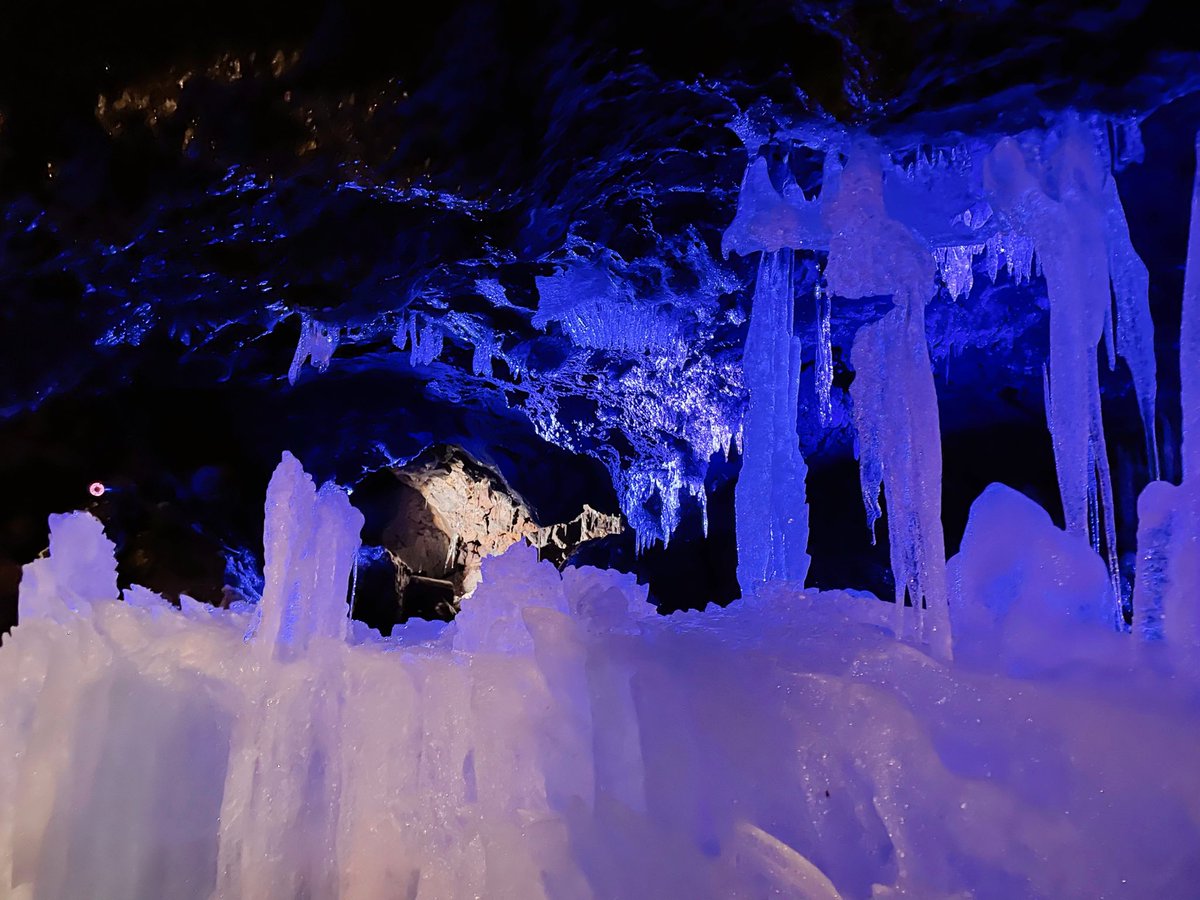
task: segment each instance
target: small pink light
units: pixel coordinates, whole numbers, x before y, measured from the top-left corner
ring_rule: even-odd
[[[100,497],[104,495],[106,491],[106,487],[102,482],[97,481],[91,483],[88,489],[90,494],[95,497]]]

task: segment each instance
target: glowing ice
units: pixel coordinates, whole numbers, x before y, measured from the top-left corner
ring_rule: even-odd
[[[924,306],[934,292],[934,262],[930,253],[907,226],[891,218],[884,206],[878,149],[860,146],[852,152],[834,197],[825,204],[824,213],[832,234],[826,276],[831,292],[849,298],[891,294],[895,307],[880,321],[863,326],[856,335],[850,359],[857,373],[851,389],[857,435],[863,498],[872,533],[880,513],[879,492],[883,487],[887,505],[889,546],[895,585],[896,615],[902,617],[907,593],[917,614],[920,634],[943,658],[951,653],[950,622],[945,581],[945,551],[941,520],[941,451],[937,401],[925,334]]]
[[[1191,654],[1200,653],[1200,139],[1196,153],[1197,167],[1193,192],[1181,321],[1180,356],[1182,431],[1182,482],[1178,486],[1156,480],[1145,488],[1138,501],[1138,566],[1133,600],[1135,623],[1144,636],[1166,637],[1174,650]]]
[[[347,601],[352,567],[360,544],[359,534],[363,524],[362,514],[352,507],[345,492],[330,483],[318,490],[295,456],[285,453],[268,486],[264,538],[265,580],[262,621],[257,638],[279,654],[295,653],[313,639],[345,639],[349,610]]]
[[[44,617],[61,621],[70,612],[80,612],[97,600],[117,597],[117,575],[114,555],[116,546],[105,536],[101,522],[86,511],[50,516],[49,556],[29,564],[24,568],[18,603],[18,613],[21,621]]]
[[[738,578],[743,591],[748,593],[764,582],[780,578],[802,584],[808,569],[808,510],[805,493],[806,464],[800,451],[797,430],[800,365],[800,343],[793,333],[794,309],[792,251],[764,252],[760,261],[743,362],[744,377],[750,394],[744,421],[744,454],[735,496],[738,553]]]
[[[1045,613],[1058,592],[1082,587],[1066,569],[1050,587],[1038,570],[1057,542],[1074,541],[1092,583],[1104,585],[1103,567],[1082,541],[1055,529],[1042,512],[1011,492],[992,489],[976,508],[962,558],[963,609],[980,604],[969,669],[940,663],[893,637],[886,607],[872,598],[768,588],[755,601],[701,613],[656,617],[631,576],[583,568],[559,573],[520,544],[485,563],[483,584],[454,625],[440,631],[402,626],[389,641],[359,634],[354,645],[336,639],[354,541],[337,539],[326,556],[309,556],[325,523],[345,537],[356,524],[332,490],[315,491],[294,460],[285,459],[271,485],[266,535],[271,561],[260,630],[247,644],[248,615],[219,610],[193,618],[145,597],[137,605],[117,599],[111,552],[88,517],[56,519],[50,558],[33,564],[21,597],[26,609],[44,608],[64,595],[88,598],[60,622],[31,614],[0,647],[0,892],[17,900],[209,898],[535,897],[1187,896],[1200,861],[1200,776],[1191,762],[1200,739],[1194,667],[1138,670],[1129,637]],[[279,656],[278,606],[295,609],[308,641]],[[1007,632],[1018,621],[1045,640],[993,640],[1000,607]]]
[[[1097,626],[1110,626],[1114,599],[1106,568],[1085,539],[1055,527],[1046,511],[1022,494],[1002,484],[991,484],[972,506],[960,553],[950,561],[951,583],[955,586],[956,602],[953,607],[956,642],[968,635],[1004,626],[1057,633],[1056,623],[1082,623]]]
[[[831,336],[831,299],[828,292],[819,284],[815,292],[817,327],[815,378],[817,393],[819,422],[823,425],[829,425],[832,419],[831,390],[834,375]]]
[[[308,362],[321,373],[328,368],[333,354],[339,344],[340,336],[339,329],[335,326],[328,326],[302,314],[301,332],[288,374],[289,383],[295,383],[304,364]]]

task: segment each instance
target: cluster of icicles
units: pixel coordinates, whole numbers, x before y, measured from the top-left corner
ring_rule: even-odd
[[[893,297],[893,311],[858,330],[850,355],[856,378],[851,388],[863,497],[871,529],[881,514],[880,491],[886,497],[889,543],[897,601],[923,610],[919,636],[941,655],[951,651],[941,512],[941,450],[937,399],[926,339],[923,309],[942,283],[954,298],[972,289],[975,259],[983,253],[993,280],[1003,266],[1019,281],[1043,275],[1050,305],[1050,345],[1045,377],[1046,409],[1067,532],[1087,539],[1109,568],[1113,623],[1124,627],[1110,471],[1101,409],[1098,358],[1102,342],[1111,368],[1119,354],[1129,367],[1142,419],[1151,479],[1141,502],[1136,612],[1141,628],[1159,636],[1164,628],[1192,641],[1198,636],[1189,603],[1169,615],[1163,609],[1198,581],[1192,544],[1200,436],[1195,422],[1200,361],[1195,345],[1200,263],[1194,201],[1180,358],[1184,404],[1183,487],[1159,483],[1155,431],[1156,369],[1147,270],[1132,245],[1115,180],[1109,131],[1069,115],[1048,130],[960,146],[952,153],[899,165],[871,141],[829,141],[820,196],[811,200],[786,176],[777,190],[764,157],[752,158],[742,188],[737,216],[724,237],[725,252],[762,253],[744,365],[751,403],[743,425],[745,456],[737,493],[739,577],[744,589],[780,577],[803,582],[808,567],[803,460],[796,446],[795,422],[800,348],[792,336],[793,285],[789,272],[794,251],[825,254],[824,286],[818,290],[817,409],[826,416],[830,376],[828,322],[830,298]]]

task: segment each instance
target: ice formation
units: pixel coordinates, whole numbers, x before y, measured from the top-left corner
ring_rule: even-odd
[[[269,487],[265,536],[269,562],[260,620],[247,610],[214,610],[189,602],[179,611],[143,588],[117,595],[111,545],[87,513],[52,519],[51,554],[27,568],[20,624],[0,651],[0,885],[13,900],[150,900],[219,897],[717,897],[1186,896],[1200,873],[1200,775],[1191,763],[1200,735],[1195,668],[1163,659],[1148,667],[1137,643],[1087,614],[1089,591],[1107,586],[1103,565],[1086,544],[1054,527],[1037,507],[1007,489],[993,488],[977,503],[963,550],[950,564],[962,589],[956,664],[938,662],[893,635],[893,617],[874,598],[773,588],[729,609],[656,617],[630,576],[590,569],[556,570],[523,544],[485,562],[483,582],[454,624],[412,622],[388,640],[346,627],[346,594],[357,521],[342,492],[315,488],[294,459],[285,458]],[[1068,554],[1047,574],[1039,563],[1059,545]]]
[[[857,375],[852,391],[865,505],[871,529],[880,514],[879,492],[882,485],[887,499],[889,536],[898,612],[902,615],[906,594],[917,611],[921,634],[940,655],[951,652],[945,581],[945,551],[941,523],[941,460],[937,400],[925,337],[924,306],[935,290],[933,254],[909,225],[890,216],[886,203],[881,147],[866,142],[852,147],[844,169],[829,155],[821,199],[809,201],[793,186],[775,192],[761,157],[748,167],[737,216],[725,236],[726,247],[742,253],[763,250],[743,367],[751,398],[744,429],[745,459],[737,490],[739,579],[744,590],[765,577],[787,577],[802,581],[808,565],[771,568],[765,561],[774,543],[807,541],[807,508],[801,482],[807,470],[795,444],[800,347],[792,335],[792,281],[781,287],[775,258],[792,250],[771,251],[775,247],[827,248],[824,283],[831,294],[850,299],[892,295],[896,308],[878,322],[863,326],[856,337],[852,357]],[[823,307],[818,318],[817,377],[820,409],[826,412],[832,361],[827,357],[827,313]],[[759,417],[765,401],[775,404],[769,429]],[[771,340],[760,337],[765,314],[771,315]],[[805,529],[789,535],[782,526],[801,521]],[[790,349],[790,368],[784,368],[785,348]],[[773,454],[769,469],[759,461]]]
[[[985,168],[985,185],[998,211],[1033,239],[1050,300],[1050,346],[1047,382],[1047,413],[1067,531],[1092,538],[1093,546],[1107,554],[1115,585],[1117,581],[1114,517],[1111,482],[1102,421],[1097,353],[1112,309],[1109,267],[1109,219],[1106,215],[1104,185],[1109,176],[1102,166],[1092,134],[1076,120],[1068,120],[1041,148],[1048,158],[1045,170],[1040,173],[1028,163],[1027,150],[1011,139],[1002,140],[989,156]],[[1052,182],[1053,197],[1038,179],[1039,174]],[[1125,293],[1127,273],[1121,273],[1119,293]]]
[[[744,456],[735,498],[739,548],[738,577],[743,590],[748,593],[764,582],[781,579],[803,584],[809,565],[808,544],[808,510],[805,495],[806,468],[796,431],[800,368],[800,341],[793,336],[793,287],[792,250],[762,253],[746,345],[744,369],[750,397],[744,423]]]
[[[409,622],[385,640],[347,617],[362,518],[338,486],[318,487],[287,454],[267,489],[262,602],[217,611],[183,596],[178,610],[143,586],[119,591],[113,543],[88,513],[51,517],[49,554],[24,568],[18,626],[0,651],[0,891],[14,898],[339,897],[1009,897],[1190,896],[1200,876],[1200,668],[1200,175],[1193,200],[1180,344],[1183,483],[1152,482],[1140,496],[1133,635],[1125,634],[1113,502],[1098,379],[1100,346],[1127,361],[1145,432],[1147,471],[1157,474],[1156,373],[1147,270],[1133,248],[1113,173],[1115,153],[1097,124],[1069,115],[1043,130],[943,147],[893,150],[851,134],[778,135],[825,152],[824,182],[810,199],[787,173],[776,180],[755,138],[725,251],[760,255],[740,374],[704,358],[683,368],[675,354],[686,337],[669,302],[643,302],[615,257],[574,258],[555,274],[536,276],[540,302],[530,321],[576,349],[556,364],[587,400],[589,354],[618,351],[647,360],[619,376],[624,420],[704,450],[729,450],[739,427],[707,401],[702,387],[742,379],[749,397],[740,426],[742,465],[735,498],[742,601],[726,609],[657,617],[631,577],[582,567],[558,572],[520,542],[482,564],[482,580],[452,624]],[[938,405],[926,335],[925,306],[938,290],[958,301],[1005,269],[1018,282],[1044,277],[1051,312],[1045,406],[1066,527],[1017,490],[993,484],[974,503],[959,553],[947,561],[941,518],[942,466]],[[798,402],[805,347],[794,332],[796,254],[822,258],[813,357],[817,427],[831,423],[831,312],[836,303],[890,298],[890,310],[859,328],[851,352],[853,417],[868,526],[885,514],[895,589],[890,606],[866,594],[805,592],[809,526]],[[682,451],[666,450],[631,461],[599,450],[642,548],[678,527],[685,492],[704,502],[704,474]],[[393,335],[418,368],[439,361],[447,337],[470,337],[471,371],[487,378],[498,355],[519,379],[523,363],[476,321],[423,311],[404,314]],[[541,436],[571,448],[556,392],[530,370],[524,408]],[[289,381],[309,362],[326,367],[340,333],[304,315]]]
[[[1098,352],[1104,342],[1111,368],[1119,355],[1127,362],[1145,431],[1146,464],[1152,478],[1157,476],[1156,371],[1147,270],[1132,244],[1113,172],[1137,131],[1125,126],[1116,137],[1098,123],[1069,113],[1048,127],[990,141],[964,141],[949,148],[894,152],[861,138],[835,133],[782,135],[826,153],[820,196],[810,199],[788,179],[777,189],[755,137],[736,214],[723,239],[723,250],[745,254],[791,248],[825,257],[824,280],[817,292],[817,337],[814,359],[818,426],[828,425],[832,365],[827,342],[829,300],[890,296],[896,308],[879,321],[860,327],[851,357],[856,379],[851,389],[868,520],[872,528],[881,511],[877,495],[882,484],[888,514],[890,550],[897,597],[933,612],[934,632],[947,628],[940,515],[941,469],[937,403],[924,333],[924,306],[941,284],[953,299],[972,292],[979,256],[992,282],[1005,270],[1018,282],[1044,276],[1050,309],[1050,336],[1045,382],[1047,416],[1067,530],[1083,537],[1105,558],[1112,588],[1112,621],[1119,629],[1124,623],[1113,489],[1101,407]],[[748,341],[744,369],[751,394],[764,382]],[[761,516],[748,501],[739,505],[739,515]],[[757,553],[758,538],[749,537],[744,552]],[[738,522],[748,536],[758,532]],[[937,638],[944,653],[948,637]]]
[[[326,370],[339,343],[340,337],[338,328],[325,325],[303,314],[301,320],[301,331],[293,359],[288,372],[288,382],[294,385],[306,361],[321,372]]]
[[[1138,569],[1133,601],[1136,627],[1148,638],[1168,638],[1172,648],[1200,649],[1200,516],[1200,171],[1198,167],[1193,192],[1181,320],[1180,359],[1182,438],[1182,481],[1179,485],[1157,480],[1146,486],[1138,501]],[[1196,159],[1200,167],[1200,142],[1198,138]]]
[[[877,322],[863,326],[855,337],[851,358],[857,374],[852,390],[863,496],[871,531],[880,515],[879,496],[881,485],[885,493],[897,616],[902,616],[907,593],[924,637],[940,656],[950,655],[950,624],[945,582],[945,548],[941,522],[941,438],[936,395],[925,336],[924,306],[934,292],[932,256],[910,229],[887,214],[883,199],[883,182],[877,147],[859,147],[852,153],[832,199],[824,205],[826,220],[832,233],[826,276],[831,292],[851,299],[883,294],[892,296],[896,307]]]
[[[831,334],[831,300],[827,290],[818,284],[815,293],[817,328],[816,349],[817,355],[815,377],[817,396],[818,417],[821,425],[826,426],[830,424],[832,419],[832,408],[831,393],[834,373]]]

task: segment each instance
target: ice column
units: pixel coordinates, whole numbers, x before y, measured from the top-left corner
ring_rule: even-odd
[[[1180,352],[1182,421],[1182,456],[1183,482],[1195,488],[1200,484],[1200,143],[1197,145],[1197,169],[1192,205],[1181,323]]]
[[[340,341],[339,329],[335,326],[327,326],[302,314],[301,332],[288,374],[289,383],[294,385],[305,362],[310,362],[313,367],[322,373],[328,369],[332,356]]]
[[[1200,142],[1197,146],[1197,172],[1194,184],[1181,318],[1180,357],[1182,424],[1182,481],[1179,487],[1162,481],[1151,482],[1138,499],[1138,565],[1133,602],[1136,628],[1145,636],[1163,637],[1185,651],[1200,651]]]
[[[1032,236],[1044,274],[1050,303],[1050,347],[1047,386],[1047,413],[1067,531],[1090,539],[1096,551],[1105,551],[1119,604],[1119,590],[1109,468],[1101,415],[1097,353],[1111,309],[1109,261],[1110,247],[1124,260],[1117,293],[1131,306],[1136,274],[1130,270],[1128,254],[1112,240],[1113,228],[1107,216],[1106,173],[1091,133],[1079,121],[1067,121],[1040,149],[1047,160],[1041,175],[1054,183],[1057,200],[1048,194],[1036,178],[1021,146],[1013,138],[1000,141],[985,164],[984,184],[995,206],[1022,231]],[[1120,621],[1119,605],[1113,619]]]
[[[739,582],[744,592],[751,593],[756,585],[775,578],[803,582],[808,570],[808,511],[805,489],[807,467],[799,448],[797,430],[800,363],[800,342],[793,334],[793,250],[783,249],[774,252],[764,251],[760,262],[743,363],[744,378],[750,394],[744,426],[744,454],[735,496]]]
[[[947,659],[952,651],[945,573],[945,549],[941,518],[941,451],[937,399],[925,335],[924,307],[935,291],[935,262],[929,250],[906,226],[890,217],[884,206],[882,173],[878,148],[861,145],[852,151],[833,198],[825,204],[826,221],[832,233],[826,276],[830,291],[848,299],[890,294],[896,306],[880,321],[859,328],[850,357],[856,373],[851,389],[859,447],[861,482],[869,523],[872,529],[881,512],[878,498],[881,485],[886,496],[890,552],[896,588],[897,620],[903,622],[905,593],[911,598],[921,634],[934,652]]]
[[[824,426],[828,426],[832,419],[831,392],[833,377],[833,364],[831,334],[831,303],[829,294],[824,285],[819,283],[815,292],[817,327],[815,378],[817,392],[819,421]]]

